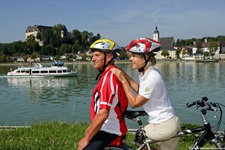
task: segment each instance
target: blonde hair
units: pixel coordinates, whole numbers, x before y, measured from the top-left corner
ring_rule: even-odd
[[[147,68],[151,66],[155,66],[157,62],[156,63],[156,59],[153,55],[149,54],[146,54],[147,58],[151,57],[149,61],[148,61],[146,66]]]

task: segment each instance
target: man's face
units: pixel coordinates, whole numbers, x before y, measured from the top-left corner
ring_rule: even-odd
[[[93,54],[92,61],[94,64],[94,68],[99,70],[103,68],[104,64],[104,57],[105,57],[103,52],[98,51],[94,51]]]
[[[114,57],[112,53],[106,53],[106,57],[105,54],[103,52],[99,51],[94,51],[93,54],[92,61],[94,64],[94,68],[99,70],[103,69],[104,65],[104,60],[106,65],[107,64],[114,58]]]

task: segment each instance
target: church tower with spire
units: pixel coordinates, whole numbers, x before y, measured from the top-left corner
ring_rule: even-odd
[[[153,40],[158,41],[159,41],[159,32],[157,27],[156,25],[155,30],[153,34]]]

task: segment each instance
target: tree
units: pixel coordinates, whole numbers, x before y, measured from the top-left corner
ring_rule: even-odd
[[[57,36],[57,38],[63,38],[67,36],[68,31],[65,25],[59,24],[56,25],[52,27],[54,28],[52,28],[53,34]]]
[[[44,55],[53,55],[53,49],[52,45],[49,44],[47,45],[42,46],[41,50],[41,54]]]
[[[85,49],[86,49],[86,48],[88,44],[88,31],[83,31],[81,34],[81,38],[82,48]]]
[[[196,53],[199,54],[203,54],[201,41],[199,39],[196,43],[197,50]]]
[[[176,45],[177,47],[181,47],[180,43],[180,39],[177,39]]]
[[[76,54],[78,53],[78,51],[82,49],[82,47],[79,43],[79,41],[75,41],[74,45],[72,47],[72,52]]]
[[[208,57],[210,55],[209,52],[204,52],[204,57]]]
[[[217,36],[216,39],[216,41],[223,42],[225,42],[225,36]]]
[[[97,35],[92,37],[90,40],[90,45],[97,40],[101,39],[101,37],[99,33]]]
[[[41,41],[42,40],[40,32],[38,32],[36,38]]]
[[[35,37],[31,35],[32,36],[28,36],[27,39],[26,44],[27,54],[33,54],[35,52],[39,52],[40,48],[38,43],[35,41]]]
[[[18,41],[16,41],[9,44],[9,52],[11,52],[7,54],[11,55],[15,55],[13,56],[18,55],[19,56],[26,53],[26,42]]]
[[[7,55],[3,54],[1,54],[0,57],[0,62],[7,62]]]
[[[78,30],[76,29],[72,31],[72,37],[75,44],[77,41],[77,44],[81,45],[81,32]]]
[[[163,57],[164,55],[164,58],[169,56],[169,54],[168,50],[163,50],[161,54]]]
[[[215,54],[215,53],[218,49],[218,47],[217,43],[213,42],[211,42],[209,46],[209,53],[211,56]]]
[[[128,57],[126,50],[123,46],[121,49],[122,49],[120,53],[120,54],[119,58],[122,59],[127,59]]]
[[[50,40],[53,34],[53,33],[51,29],[47,29],[43,31],[42,36],[43,34],[43,39],[42,39],[44,43],[44,45],[46,45],[50,44]]]
[[[63,44],[60,46],[59,53],[57,54],[61,55],[65,53],[71,53],[72,51],[71,46],[68,44]]]
[[[177,59],[180,59],[180,55],[181,51],[182,48],[179,47],[176,51],[176,55]]]

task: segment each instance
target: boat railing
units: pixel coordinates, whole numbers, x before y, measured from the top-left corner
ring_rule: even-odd
[[[56,62],[56,61],[52,63],[52,67],[53,66],[61,67],[64,66],[64,62]]]
[[[42,68],[43,67],[42,64],[38,63],[35,65],[35,68]]]

